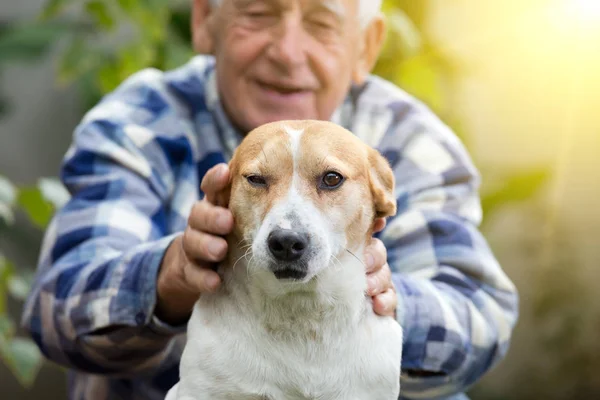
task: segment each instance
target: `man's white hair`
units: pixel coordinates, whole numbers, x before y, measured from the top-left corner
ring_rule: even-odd
[[[358,0],[358,14],[362,27],[366,27],[371,20],[377,16],[381,8],[382,0]],[[210,6],[214,8],[218,7],[222,2],[224,0],[209,0]],[[324,0],[327,1],[332,1],[330,0]]]

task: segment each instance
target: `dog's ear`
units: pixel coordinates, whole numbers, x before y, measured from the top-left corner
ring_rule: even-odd
[[[393,172],[387,160],[376,150],[369,148],[369,178],[376,218],[383,218],[396,215],[397,206],[394,191],[395,184]]]

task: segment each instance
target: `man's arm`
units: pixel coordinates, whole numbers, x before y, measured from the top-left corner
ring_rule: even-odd
[[[46,356],[62,365],[94,373],[130,374],[157,368],[171,351],[169,343],[174,334],[183,331],[183,327],[173,328],[155,318],[157,275],[166,250],[176,236],[170,233],[185,228],[186,215],[196,199],[198,184],[189,178],[195,174],[195,166],[186,130],[173,113],[166,113],[170,100],[164,97],[157,74],[146,71],[135,76],[91,111],[77,129],[73,145],[66,156],[61,177],[73,198],[57,214],[46,232],[35,283],[24,311],[23,323]],[[161,132],[160,141],[153,133],[157,131]],[[163,115],[155,115],[159,108]],[[172,356],[169,362],[178,362]]]
[[[478,194],[479,177],[468,156],[456,138],[443,128],[432,134],[424,125],[415,124],[416,129],[395,140],[387,138],[388,143],[403,143],[401,148],[383,150],[393,162],[397,182],[398,214],[390,220],[380,237],[386,246],[394,283],[398,294],[398,319],[405,331],[402,370],[402,394],[404,398],[437,398],[462,392],[505,355],[517,316],[517,296],[515,287],[502,270],[477,228],[481,218],[481,212]]]

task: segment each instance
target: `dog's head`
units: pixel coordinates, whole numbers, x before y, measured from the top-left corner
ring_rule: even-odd
[[[388,163],[379,153],[362,142],[351,133],[336,124],[320,121],[283,121],[264,125],[249,133],[236,151],[230,163],[231,183],[230,207],[235,219],[234,238],[249,245],[249,273],[273,273],[279,280],[307,282],[345,253],[360,250],[371,234],[375,218],[393,215],[396,211],[393,174]]]

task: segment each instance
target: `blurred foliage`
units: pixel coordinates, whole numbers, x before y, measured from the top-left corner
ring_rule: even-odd
[[[169,70],[185,63],[193,54],[189,29],[190,1],[142,0],[47,0],[38,19],[2,27],[0,31],[0,69],[9,62],[34,62],[54,48],[58,48],[57,82],[62,85],[73,85],[79,90],[82,101],[82,113],[97,103],[104,94],[112,90],[133,73],[147,67]],[[373,72],[394,82],[429,105],[458,135],[470,149],[469,137],[455,111],[451,97],[452,89],[465,72],[464,66],[444,54],[427,35],[426,23],[430,5],[429,0],[384,0],[384,11],[388,19],[388,36],[381,56]],[[16,336],[14,322],[8,314],[6,304],[7,296],[21,301],[29,289],[31,275],[14,266],[0,254],[0,355],[23,384],[31,384],[40,363],[40,354],[30,341]],[[25,212],[33,223],[41,229],[45,228],[55,209],[65,199],[65,195],[55,181],[41,180],[37,186],[17,188],[4,178],[0,180],[0,218],[3,229],[11,229],[16,208]],[[542,186],[548,177],[548,169],[541,167],[526,171],[508,173],[491,189],[482,194],[483,209],[488,214],[509,203],[526,200]],[[479,167],[485,170],[486,166],[472,154]],[[0,117],[4,108],[0,100]]]
[[[469,70],[465,63],[446,54],[428,35],[427,20],[432,4],[431,0],[383,0],[383,10],[386,15],[388,26],[387,38],[381,55],[373,72],[393,82],[428,105],[457,135],[469,150],[475,163],[485,177],[488,173],[494,176],[494,185],[487,185],[488,179],[484,180],[481,196],[482,207],[485,215],[493,214],[502,207],[527,200],[543,188],[551,176],[550,166],[542,165],[527,169],[521,168],[516,171],[499,171],[495,168],[486,164],[485,160],[479,159],[470,137],[458,115],[453,96],[459,84],[468,74]]]
[[[37,347],[30,339],[17,335],[16,323],[15,318],[11,315],[9,306],[11,302],[24,302],[30,290],[30,286],[33,276],[33,270],[26,268],[18,268],[8,260],[0,248],[0,358],[9,368],[22,385],[27,387],[33,384],[38,371],[42,363],[42,356]],[[15,212],[22,212],[26,214],[32,223],[40,229],[45,229],[55,209],[63,205],[68,198],[68,194],[58,181],[51,179],[40,179],[37,186],[17,188],[5,177],[0,176],[0,232],[9,230],[15,225]]]

